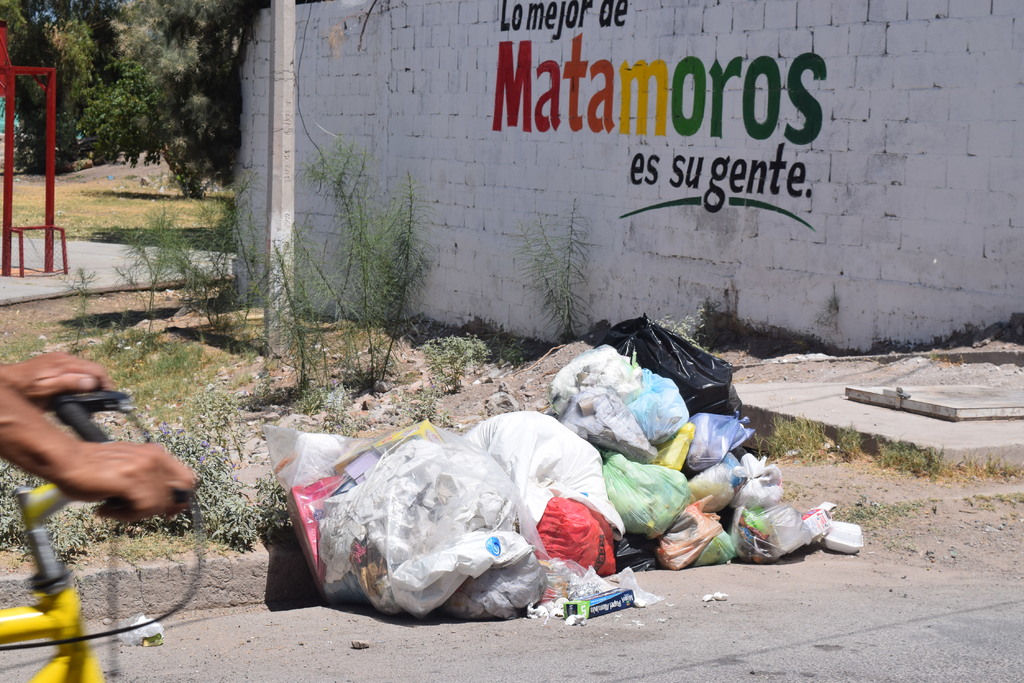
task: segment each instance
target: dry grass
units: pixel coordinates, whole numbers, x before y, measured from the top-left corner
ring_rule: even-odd
[[[203,200],[184,199],[165,174],[157,173],[150,175],[146,168],[138,167],[136,173],[120,174],[110,179],[105,176],[91,176],[89,180],[58,180],[55,186],[55,221],[58,226],[65,228],[68,240],[107,242],[124,242],[124,233],[146,228],[146,217],[154,211],[167,209],[176,217],[175,224],[185,230],[196,230],[208,227],[202,208],[205,203],[214,202],[229,195],[225,193],[212,193]],[[45,188],[41,178],[18,176],[14,185],[13,222],[15,226],[41,225],[45,219]]]
[[[827,435],[823,424],[804,418],[795,419],[776,417],[769,437],[755,436],[755,448],[776,462],[801,462],[807,464],[869,462],[883,470],[903,473],[947,483],[984,479],[1009,481],[1024,476],[1024,468],[994,458],[984,462],[966,462],[954,463],[946,461],[942,452],[932,448],[923,448],[902,441],[882,443],[876,456],[864,452],[859,433],[851,427],[837,431],[834,439]]]

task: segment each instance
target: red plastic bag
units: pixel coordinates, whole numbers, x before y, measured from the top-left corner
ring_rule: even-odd
[[[582,503],[564,498],[554,497],[548,503],[536,528],[550,557],[575,562],[584,568],[593,567],[599,576],[608,576],[615,573],[614,539],[610,525],[602,516]]]

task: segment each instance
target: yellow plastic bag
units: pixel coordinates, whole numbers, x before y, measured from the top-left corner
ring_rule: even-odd
[[[682,470],[691,443],[695,434],[695,425],[688,421],[676,434],[673,438],[659,447],[657,457],[651,462],[675,470]]]

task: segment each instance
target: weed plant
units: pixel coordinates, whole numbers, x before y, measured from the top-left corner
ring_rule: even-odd
[[[429,340],[422,347],[428,367],[438,386],[447,393],[456,393],[460,387],[462,379],[470,368],[481,365],[488,359],[489,353],[486,344],[477,337],[471,335],[464,337],[446,337]]]
[[[586,289],[589,246],[586,242],[589,232],[589,222],[580,214],[578,203],[574,201],[567,217],[550,220],[540,217],[533,222],[522,224],[516,237],[518,254],[522,260],[521,272],[528,288],[538,297],[542,309],[555,330],[559,341],[568,341],[576,337],[577,331],[589,315],[582,292]]]
[[[918,476],[924,476],[936,478],[945,473],[948,467],[944,460],[942,452],[932,448],[921,448],[911,443],[899,441],[890,443],[883,443],[880,447],[876,462],[883,467]]]
[[[72,345],[73,352],[78,352],[83,335],[94,325],[95,320],[89,313],[89,290],[96,277],[95,273],[88,273],[82,268],[78,268],[69,282],[69,289],[73,292],[75,304],[72,325],[75,335]]]
[[[664,318],[657,320],[658,324],[697,347],[709,351],[714,348],[719,336],[718,313],[720,306],[717,302],[706,300],[702,303],[695,316],[687,316],[679,320],[671,318]]]
[[[773,423],[771,433],[766,437],[756,437],[757,450],[767,453],[772,459],[797,459],[806,463],[816,463],[827,462],[837,459],[850,459],[854,454],[840,451],[827,435],[823,424],[800,417],[793,419],[776,417]]]
[[[429,267],[426,211],[410,176],[394,197],[383,196],[372,181],[372,160],[366,151],[339,138],[333,146],[320,152],[303,171],[304,180],[314,188],[325,190],[334,208],[334,227],[338,234],[340,247],[333,258],[322,248],[314,254],[312,239],[297,242],[301,277],[314,281],[325,296],[325,300],[317,301],[306,295],[310,310],[332,311],[355,326],[362,347],[355,354],[350,345],[343,356],[357,370],[349,380],[365,388],[388,377],[392,371],[395,339],[403,333],[412,306],[421,292]],[[314,288],[306,294],[317,295]]]
[[[204,434],[208,441],[241,456],[243,438],[240,428],[240,408],[238,398],[229,392],[207,384],[206,389],[194,395],[190,402],[186,424],[193,433]]]
[[[336,378],[355,391],[373,386],[393,373],[395,340],[404,332],[410,310],[422,289],[429,265],[426,212],[410,177],[392,198],[381,193],[372,180],[373,159],[361,148],[338,137],[335,144],[320,151],[302,171],[303,180],[314,190],[323,194],[333,210],[335,240],[327,240],[308,225],[296,223],[291,240],[278,246],[268,259],[262,255],[248,208],[251,199],[246,192],[236,193],[235,218],[241,280],[246,299],[261,301],[266,309],[266,342],[271,351],[297,369],[298,396],[329,387]]]

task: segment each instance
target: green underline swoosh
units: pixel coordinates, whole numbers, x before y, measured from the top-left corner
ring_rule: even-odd
[[[811,225],[794,214],[781,208],[758,200],[735,197],[729,197],[729,204],[732,206],[746,206],[774,211],[797,221],[813,231],[817,232]]]
[[[794,214],[784,209],[758,200],[736,197],[730,197],[728,203],[732,206],[745,206],[773,211],[781,214],[799,222],[816,233],[815,228],[805,221]],[[619,217],[621,219],[649,211],[679,206],[695,206],[701,204],[701,196],[673,200],[656,204],[638,209],[624,214]]]
[[[701,196],[691,197],[673,200],[653,205],[635,210],[622,215],[620,219],[628,217],[648,211],[679,206],[688,206],[699,205],[701,202]]]

